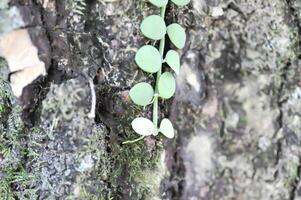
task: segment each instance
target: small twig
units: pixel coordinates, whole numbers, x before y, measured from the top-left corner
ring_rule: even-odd
[[[96,97],[94,84],[92,79],[90,78],[88,78],[88,80],[91,92],[91,108],[89,113],[88,114],[88,118],[95,118],[96,101]]]
[[[53,135],[54,128],[57,126],[59,119],[58,118],[54,118],[49,131],[48,136],[51,140],[52,139],[54,138]]]

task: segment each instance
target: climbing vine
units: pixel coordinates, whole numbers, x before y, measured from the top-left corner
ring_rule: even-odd
[[[139,68],[148,73],[152,74],[156,73],[155,89],[149,83],[143,82],[139,83],[132,87],[129,93],[130,97],[134,103],[140,106],[145,106],[153,104],[153,117],[152,121],[146,118],[140,117],[135,118],[132,122],[132,129],[142,137],[135,140],[124,142],[127,143],[132,143],[144,138],[145,136],[156,135],[160,132],[168,138],[174,138],[174,129],[172,124],[169,119],[165,118],[161,121],[160,126],[158,126],[158,119],[159,99],[169,99],[174,95],[176,87],[175,78],[171,72],[163,72],[162,68],[163,64],[167,64],[177,75],[180,71],[180,57],[177,51],[173,50],[168,50],[164,58],[165,42],[166,33],[174,47],[180,49],[184,47],[186,39],[186,34],[184,29],[178,23],[173,23],[167,26],[164,20],[168,0],[149,0],[149,2],[160,9],[160,15],[152,15],[145,18],[141,23],[140,28],[143,35],[149,39],[157,41],[160,40],[159,49],[156,48],[150,45],[145,45],[138,49],[135,57],[135,61]],[[191,0],[170,0],[178,6],[183,6],[189,3]]]

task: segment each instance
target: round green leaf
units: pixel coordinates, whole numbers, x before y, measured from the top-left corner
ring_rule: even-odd
[[[133,120],[131,124],[134,131],[139,134],[143,136],[147,136],[156,134],[156,128],[154,126],[153,122],[146,118],[140,117],[138,117]]]
[[[190,1],[191,0],[171,0],[173,3],[179,6],[183,6],[188,4]]]
[[[149,0],[149,2],[158,7],[162,7],[166,5],[167,5],[168,1],[169,0]]]
[[[169,50],[166,55],[165,59],[167,64],[174,70],[176,74],[178,74],[180,69],[180,57],[178,53],[174,50]]]
[[[150,73],[154,73],[158,71],[161,67],[162,65],[162,61],[161,56],[158,50],[154,47],[150,45],[145,45],[138,50],[135,57],[135,60],[138,66],[143,70]]]
[[[163,98],[167,99],[173,96],[173,95],[175,91],[176,85],[175,80],[173,76],[170,72],[164,72],[160,77],[158,83],[158,88],[159,96]]]
[[[165,118],[164,118],[161,123],[160,126],[159,131],[168,138],[173,138],[174,136],[174,129],[172,124],[169,119]]]
[[[152,99],[154,95],[154,91],[151,85],[147,83],[144,82],[136,84],[134,87],[132,87],[129,93],[130,97],[134,103],[138,105],[145,106],[151,103]]]
[[[144,36],[145,36],[150,39],[157,40],[159,40],[163,38],[166,33],[166,26],[164,20],[161,16],[157,15],[153,15],[146,17],[142,22],[140,28]]]
[[[171,41],[176,47],[180,49],[184,47],[186,39],[186,34],[184,28],[182,28],[179,24],[175,23],[173,23],[167,27],[167,33]]]

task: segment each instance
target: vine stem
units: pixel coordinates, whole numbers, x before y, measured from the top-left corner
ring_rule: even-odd
[[[136,139],[123,142],[121,143],[124,144],[131,144],[139,141],[143,139],[144,139],[145,136],[142,136]]]
[[[158,95],[156,95],[153,104],[153,123],[155,128],[159,127],[158,126],[158,103],[159,99]],[[164,59],[163,57],[165,45],[165,35],[160,41],[159,50],[161,56],[162,62]],[[158,94],[158,82],[160,77],[162,73],[162,68],[160,68],[156,75],[156,80],[155,93]],[[164,6],[160,8],[160,14],[163,19],[164,19],[166,10],[166,6]]]

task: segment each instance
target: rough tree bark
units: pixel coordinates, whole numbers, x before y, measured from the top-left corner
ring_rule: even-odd
[[[6,61],[1,59],[0,68],[1,82],[0,93],[0,199],[139,199],[228,200],[232,199],[251,200],[301,200],[301,93],[300,66],[301,0],[192,0],[190,5],[179,9],[172,4],[168,5],[166,19],[168,23],[177,21],[187,29],[187,44],[181,52],[182,58],[181,72],[177,79],[177,90],[174,99],[160,103],[160,117],[169,117],[175,125],[177,134],[174,140],[151,137],[134,144],[122,145],[123,141],[138,137],[130,128],[130,121],[139,115],[151,116],[151,108],[138,108],[129,101],[128,92],[132,85],[143,80],[153,82],[155,78],[140,71],[134,63],[135,50],[143,44],[151,43],[140,34],[139,26],[143,17],[160,11],[143,0],[13,0],[0,2],[0,34],[20,27],[29,30],[33,42],[39,49],[39,56],[45,63],[48,70],[47,76],[40,78],[24,89],[22,99],[16,99],[10,91],[8,82],[10,74]],[[97,100],[95,120],[88,117],[91,107],[91,79],[94,83]],[[167,48],[171,45],[167,40]]]

